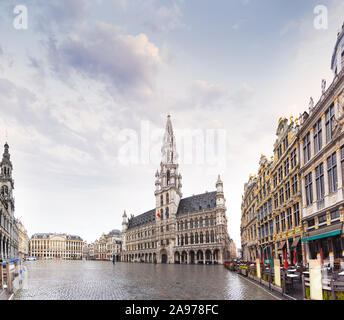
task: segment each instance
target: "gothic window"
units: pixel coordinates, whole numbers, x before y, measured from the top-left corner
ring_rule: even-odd
[[[167,170],[167,187],[169,185],[170,179],[170,172],[171,171]]]
[[[196,217],[195,222],[195,228],[198,228],[198,219]]]
[[[8,188],[5,184],[3,187],[2,185],[1,191],[2,195],[7,195],[8,193]]]
[[[167,192],[166,197],[166,204],[169,204],[169,195]]]
[[[200,217],[200,227],[203,227],[203,219],[204,218]]]
[[[165,210],[165,215],[168,220],[169,217],[169,209],[167,206]]]
[[[183,230],[183,221],[181,221],[180,224],[180,230]]]
[[[203,234],[201,231],[200,236],[200,242],[202,245],[203,241]]]
[[[185,245],[188,245],[188,236],[189,235],[185,234]]]
[[[195,236],[195,244],[198,244],[199,240],[198,234],[196,231]]]
[[[160,203],[162,207],[163,205],[163,195],[161,195],[160,199]]]
[[[189,229],[188,228],[188,222],[189,221],[185,220],[185,230]]]
[[[210,232],[206,231],[206,243],[209,243],[209,233]]]
[[[208,227],[209,225],[209,221],[207,216],[205,219],[205,226]]]
[[[181,241],[181,246],[185,245],[184,244],[184,238],[182,234],[180,239]]]
[[[210,219],[210,225],[213,226],[214,224],[214,219],[215,221],[214,216],[211,216]]]
[[[191,234],[190,241],[191,244],[194,244],[194,236],[195,235]]]
[[[191,217],[190,224],[190,229],[194,228],[193,227],[193,219]]]
[[[212,230],[211,233],[211,241],[212,243],[216,241],[215,240],[214,230]]]

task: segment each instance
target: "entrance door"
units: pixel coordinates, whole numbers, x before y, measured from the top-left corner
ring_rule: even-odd
[[[167,255],[166,254],[162,254],[162,261],[161,262],[165,264],[167,263]]]

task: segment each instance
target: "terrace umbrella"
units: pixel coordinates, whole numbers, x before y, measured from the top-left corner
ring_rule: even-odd
[[[288,268],[287,255],[286,248],[285,251],[285,255],[284,268],[287,269]]]

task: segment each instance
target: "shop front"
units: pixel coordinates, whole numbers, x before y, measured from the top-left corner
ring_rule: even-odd
[[[344,262],[344,239],[342,231],[343,227],[343,223],[339,223],[321,228],[305,233],[301,240],[305,245],[305,251],[307,263],[311,259],[321,259],[323,263],[328,264],[332,266],[336,263]]]

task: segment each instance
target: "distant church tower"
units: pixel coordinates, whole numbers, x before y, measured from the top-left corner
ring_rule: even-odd
[[[163,140],[163,145],[161,150],[162,154],[162,160],[160,164],[160,170],[157,170],[155,177],[156,177],[155,185],[156,187],[155,191],[156,203],[156,221],[164,220],[176,217],[179,203],[182,196],[181,189],[182,185],[181,181],[182,177],[178,172],[178,154],[177,154],[175,137],[173,131],[171,119],[170,115],[168,115],[165,132]]]
[[[0,164],[1,169],[0,182],[0,192],[3,197],[4,197],[6,206],[8,211],[13,218],[14,214],[14,198],[13,196],[14,182],[12,178],[12,173],[13,167],[11,161],[10,162],[9,146],[6,141],[6,143],[4,146],[4,151],[1,163]]]

